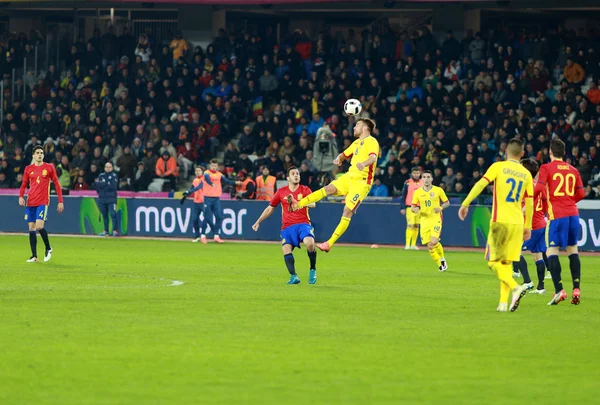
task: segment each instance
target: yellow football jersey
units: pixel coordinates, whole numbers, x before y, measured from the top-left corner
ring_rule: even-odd
[[[526,196],[533,197],[533,181],[530,172],[526,169],[516,160],[509,160],[495,163],[488,169],[483,178],[489,182],[494,182],[492,217],[491,221],[512,224],[524,224],[523,203]]]
[[[422,221],[426,221],[441,216],[441,213],[435,213],[434,209],[439,207],[448,201],[448,199],[443,189],[433,185],[429,190],[425,190],[424,186],[414,191],[413,195],[412,204],[420,207],[420,213]]]
[[[349,173],[363,173],[368,184],[372,183],[376,166],[376,160],[372,165],[365,167],[361,172],[356,166],[356,164],[366,161],[371,155],[379,156],[379,145],[377,140],[373,136],[369,136],[363,139],[356,139],[343,153],[346,158],[352,157],[350,170],[349,168]]]

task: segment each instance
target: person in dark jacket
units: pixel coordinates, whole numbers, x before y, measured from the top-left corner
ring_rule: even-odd
[[[113,166],[111,162],[107,162],[104,167],[105,172],[99,175],[95,183],[98,196],[98,205],[104,220],[104,232],[98,235],[101,236],[109,236],[109,213],[113,224],[113,236],[119,236],[118,228],[118,221],[116,209],[117,197],[117,192],[119,181],[117,174],[113,172]]]

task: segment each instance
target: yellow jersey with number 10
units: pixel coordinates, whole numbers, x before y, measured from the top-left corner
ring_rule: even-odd
[[[443,189],[436,186],[432,186],[428,191],[423,187],[418,189],[413,193],[412,204],[418,206],[420,209],[421,220],[426,221],[439,218],[441,217],[441,212],[437,214],[434,210],[448,201],[448,199]]]
[[[369,185],[373,183],[374,171],[376,167],[377,161],[361,170],[357,169],[356,165],[365,161],[373,154],[376,158],[379,156],[379,145],[377,140],[372,136],[368,136],[362,139],[356,139],[343,153],[346,159],[350,158],[352,155],[351,166],[348,172],[355,175],[363,173],[365,180]]]
[[[524,224],[524,216],[522,208],[522,203],[526,196],[533,197],[533,181],[530,172],[521,165],[518,161],[512,160],[493,163],[482,178],[490,182],[494,182],[493,203],[491,222],[495,222],[511,224]]]

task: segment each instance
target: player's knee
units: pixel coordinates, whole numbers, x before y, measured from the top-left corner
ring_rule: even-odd
[[[345,206],[343,212],[342,216],[344,217],[351,218],[353,216],[353,212],[351,208],[347,206]]]
[[[44,225],[42,224],[36,224],[35,226],[35,230],[38,231],[42,230],[44,227]]]
[[[329,184],[324,188],[327,195],[332,195],[336,193],[337,191],[336,187],[332,184]]]
[[[434,243],[430,241],[430,242],[427,243],[428,250],[429,248],[430,250],[433,249],[436,245],[436,243]]]

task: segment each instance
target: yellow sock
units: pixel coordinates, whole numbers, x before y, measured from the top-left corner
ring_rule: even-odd
[[[329,246],[332,247],[336,242],[344,233],[347,229],[350,223],[350,218],[342,216],[341,220],[340,221],[329,240],[328,241]]]
[[[318,190],[301,199],[298,203],[298,209],[300,209],[305,207],[312,203],[315,203],[321,200],[327,196],[326,192],[324,188],[322,188]]]
[[[412,228],[407,227],[405,235],[406,235],[406,246],[412,246],[412,240],[413,232]]]
[[[500,281],[500,303],[508,303],[509,296],[511,289],[502,281]]]
[[[491,270],[497,275],[498,279],[508,286],[511,290],[518,286],[517,282],[513,279],[512,274],[512,264],[504,264],[500,262],[496,262],[490,266]]]
[[[434,262],[436,262],[439,267],[441,265],[440,258],[438,251],[437,246],[433,246],[435,247],[429,249],[429,253],[432,258]]]
[[[440,260],[445,260],[444,254],[444,250],[442,244],[438,242],[437,246],[436,247],[437,252],[439,256]]]
[[[412,242],[412,246],[413,246],[417,245],[418,241],[419,232],[419,228],[418,227],[414,227],[416,228],[413,228]]]

